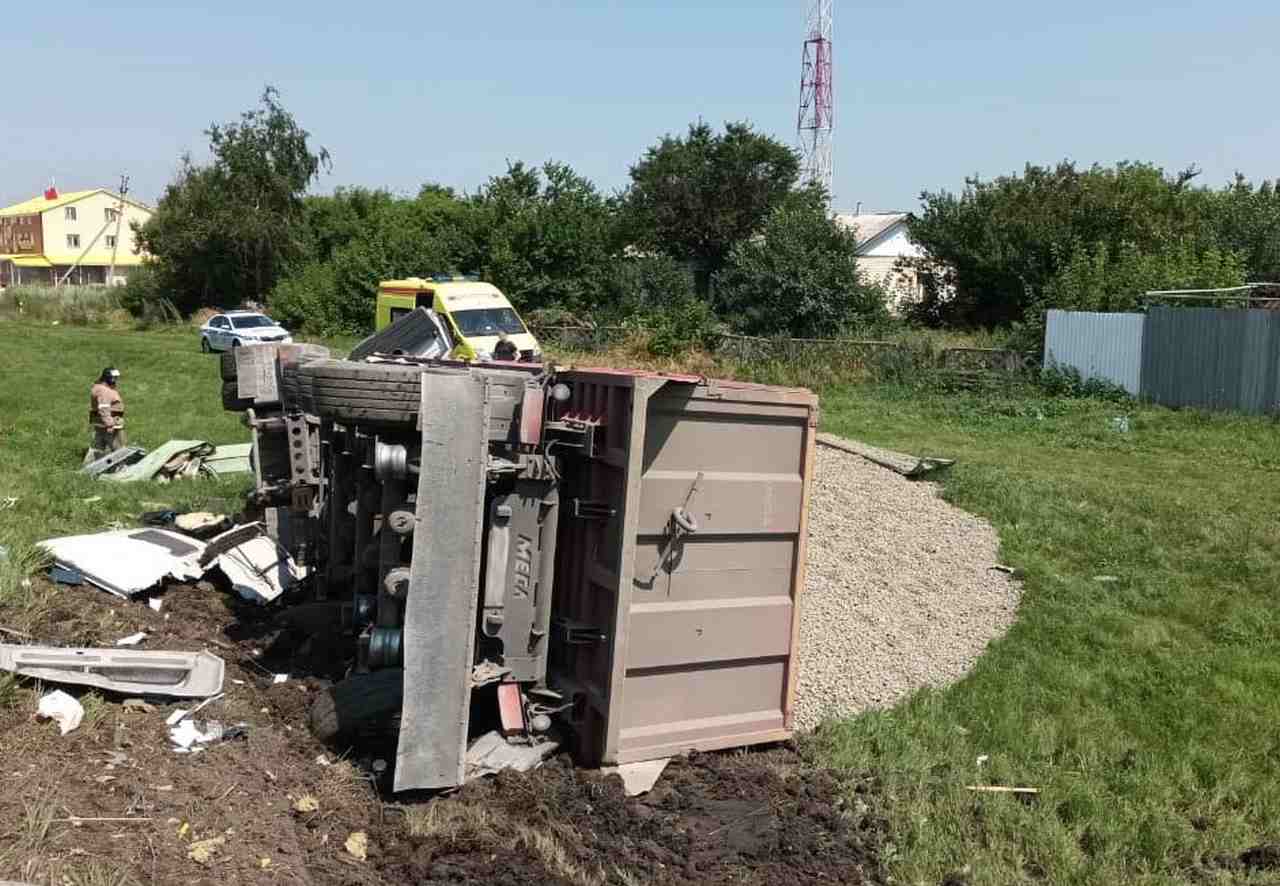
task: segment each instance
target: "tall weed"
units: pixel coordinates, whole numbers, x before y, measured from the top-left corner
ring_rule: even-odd
[[[110,287],[90,286],[68,286],[58,287],[18,286],[9,288],[0,293],[0,320],[20,320],[43,323],[59,323],[78,326],[123,326],[129,323],[129,315],[123,309],[117,292]]]

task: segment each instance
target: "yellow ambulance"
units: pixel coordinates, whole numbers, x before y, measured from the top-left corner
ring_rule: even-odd
[[[400,317],[420,307],[431,309],[446,325],[455,342],[451,356],[457,359],[472,360],[491,360],[501,334],[506,334],[517,350],[517,360],[540,361],[542,357],[540,345],[527,328],[509,301],[497,287],[474,278],[437,275],[428,278],[417,277],[380,282],[376,301],[375,330],[381,330]]]

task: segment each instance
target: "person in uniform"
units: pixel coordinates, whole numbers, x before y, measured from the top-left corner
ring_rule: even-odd
[[[515,361],[518,355],[518,351],[516,345],[510,338],[507,333],[504,332],[499,334],[499,340],[494,347],[493,354],[494,359],[500,361]]]
[[[89,415],[91,430],[90,450],[85,455],[84,463],[88,464],[126,446],[124,427],[124,406],[118,387],[120,372],[112,366],[104,369],[98,379],[91,387]]]

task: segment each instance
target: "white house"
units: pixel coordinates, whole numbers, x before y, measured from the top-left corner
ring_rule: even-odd
[[[15,284],[48,285],[65,281],[69,284],[122,284],[130,270],[145,261],[134,241],[132,222],[145,223],[153,213],[149,207],[103,189],[60,193],[51,187],[43,195],[0,209],[0,286]]]
[[[866,281],[881,284],[890,296],[890,308],[896,310],[905,303],[919,300],[922,294],[921,273],[914,267],[898,268],[900,260],[925,258],[925,252],[909,238],[907,227],[908,212],[859,212],[835,214],[834,221],[856,235],[859,270]]]

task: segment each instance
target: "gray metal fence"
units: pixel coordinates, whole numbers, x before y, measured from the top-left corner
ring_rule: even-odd
[[[1102,313],[1050,310],[1047,315],[1043,365],[1047,367],[1058,366],[1074,367],[1084,379],[1102,379],[1122,387],[1132,395],[1139,396],[1140,390],[1145,315],[1134,313]]]
[[[1152,307],[1147,315],[1142,358],[1142,396],[1164,405],[1238,411],[1257,414],[1280,412],[1280,311],[1181,307]]]
[[[1049,310],[1045,338],[1045,365],[1072,366],[1085,378],[1102,378],[1124,387],[1133,395],[1167,406],[1239,411],[1253,414],[1280,413],[1280,311],[1274,310],[1152,306],[1146,314],[1106,314]]]

